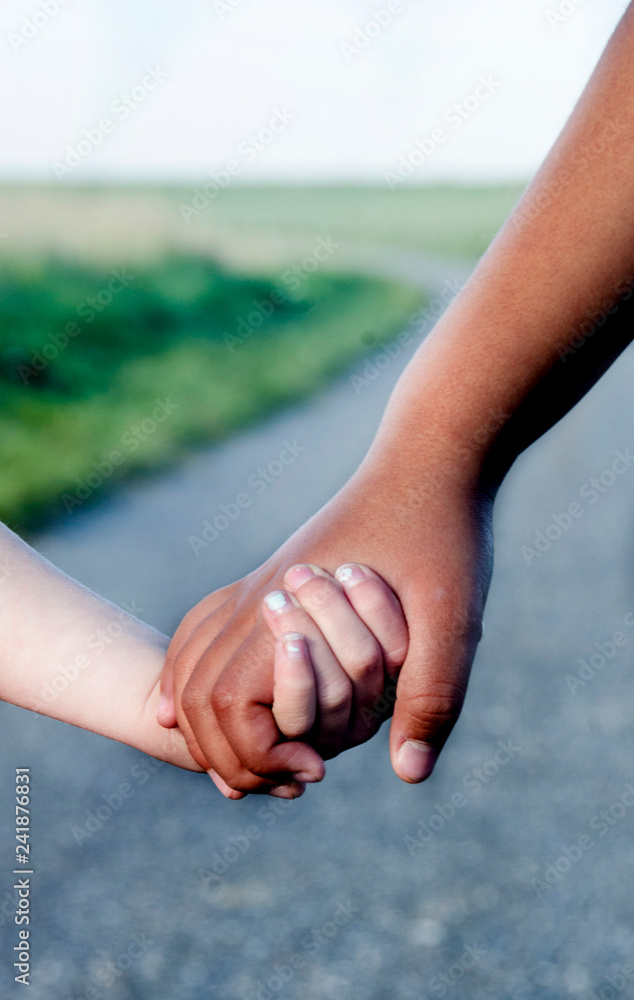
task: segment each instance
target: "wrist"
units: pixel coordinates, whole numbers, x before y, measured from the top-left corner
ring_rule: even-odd
[[[497,436],[507,423],[508,414],[491,410],[480,423],[458,425],[440,417],[432,399],[419,399],[415,407],[409,406],[405,400],[389,407],[371,448],[360,471],[401,491],[412,490],[421,498],[429,502],[440,493],[460,495],[489,492],[492,475],[492,457]]]
[[[414,357],[394,389],[366,463],[373,469],[391,469],[404,481],[425,490],[425,482],[493,495],[511,464],[528,443],[517,432],[515,415],[528,389],[521,379],[511,380],[492,370],[488,357],[468,357],[475,338],[470,308],[455,301]]]

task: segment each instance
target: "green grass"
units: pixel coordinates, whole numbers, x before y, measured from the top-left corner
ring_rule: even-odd
[[[188,223],[183,220],[182,206],[192,203],[195,185],[183,187],[0,186],[0,283],[0,517],[21,530],[45,515],[66,510],[72,499],[106,490],[119,478],[175,460],[190,444],[219,439],[287,402],[315,391],[377,341],[399,333],[422,298],[421,293],[396,282],[345,273],[356,247],[392,249],[473,260],[483,253],[521,195],[523,184],[480,187],[438,186],[389,189],[385,186],[231,186]],[[336,240],[343,248],[295,291],[282,278],[285,269],[310,254],[319,238]],[[285,293],[270,316],[243,342],[226,342],[257,301],[267,301],[276,288]],[[89,297],[105,299],[112,272],[123,269],[135,278],[100,311],[88,304]],[[168,418],[146,435],[157,401],[168,398],[173,409]],[[110,475],[99,477],[114,450],[122,457]],[[60,351],[54,345],[63,343],[66,328],[75,334]]]
[[[107,291],[113,273],[54,260],[35,260],[1,270],[0,312],[0,518],[23,530],[43,515],[73,509],[125,475],[172,461],[194,443],[216,440],[259,419],[278,406],[319,389],[373,343],[399,333],[422,300],[421,293],[394,282],[341,273],[309,275],[295,291],[280,276],[240,275],[208,259],[172,256],[155,265],[125,269],[126,286],[113,293]],[[156,414],[159,399],[168,404]]]

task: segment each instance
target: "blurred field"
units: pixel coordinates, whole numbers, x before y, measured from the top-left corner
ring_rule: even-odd
[[[0,231],[8,234],[0,246],[0,257],[39,248],[98,260],[155,259],[175,249],[208,253],[242,268],[292,260],[295,256],[308,252],[317,237],[327,235],[342,242],[403,248],[470,259],[480,257],[524,189],[518,185],[478,187],[439,186],[390,190],[385,187],[231,187],[214,197],[209,193],[206,206],[193,215],[182,210],[192,206],[202,185],[180,188],[0,187]]]
[[[220,438],[282,404],[316,390],[372,345],[398,334],[421,302],[421,291],[402,280],[365,274],[353,264],[359,248],[407,249],[471,260],[483,252],[520,193],[518,188],[402,190],[362,188],[231,188],[214,196],[212,189],[42,188],[0,188],[0,456],[4,473],[0,482],[0,518],[20,530],[44,515],[63,511],[90,500],[123,476],[175,459],[186,446]]]

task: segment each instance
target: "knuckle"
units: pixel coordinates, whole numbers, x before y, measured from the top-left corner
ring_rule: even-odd
[[[234,688],[228,685],[217,683],[211,692],[210,699],[211,706],[215,714],[219,717],[228,714],[233,708],[237,701],[237,694]]]
[[[168,656],[166,663],[171,667],[172,679],[175,692],[180,687],[184,688],[188,683],[195,667],[196,661],[195,657],[189,653],[187,645],[184,645],[172,658]]]
[[[354,649],[347,656],[343,657],[346,671],[356,682],[366,682],[373,678],[380,672],[382,677],[383,663],[383,655],[380,647],[376,641],[371,640],[354,645]]]
[[[341,597],[341,591],[332,583],[324,578],[319,577],[305,583],[301,590],[301,603],[309,613],[316,613],[320,611],[326,611]]]
[[[181,695],[181,705],[185,714],[188,719],[200,712],[205,702],[204,692],[195,684],[190,682],[186,684]]]
[[[222,776],[224,781],[233,789],[245,793],[259,793],[267,790],[272,786],[273,782],[268,778],[249,769],[249,762],[240,761],[235,758],[232,763],[227,763],[223,770]]]
[[[408,696],[404,700],[402,707],[418,731],[422,729],[430,740],[437,739],[442,740],[446,739],[456,722],[460,714],[464,697],[462,689],[453,685],[437,685],[433,690]]]
[[[223,777],[223,779],[232,790],[246,793],[253,790],[248,787],[249,782],[244,780],[244,773],[241,769],[236,771],[229,773],[227,777]]]
[[[335,681],[329,684],[324,690],[319,699],[320,708],[330,713],[332,713],[342,710],[350,704],[352,696],[352,684],[346,677],[346,681]]]

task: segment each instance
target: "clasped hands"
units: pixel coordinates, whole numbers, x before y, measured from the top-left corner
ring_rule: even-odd
[[[171,643],[162,677],[158,720],[164,727],[180,727],[192,756],[228,798],[241,798],[249,792],[292,798],[302,794],[307,782],[321,781],[325,773],[324,761],[369,739],[394,710],[390,741],[392,763],[400,779],[416,783],[428,777],[461,709],[473,656],[481,634],[482,611],[490,574],[490,502],[468,490],[431,490],[412,504],[394,486],[357,477],[254,573],[204,598],[181,622]]]

